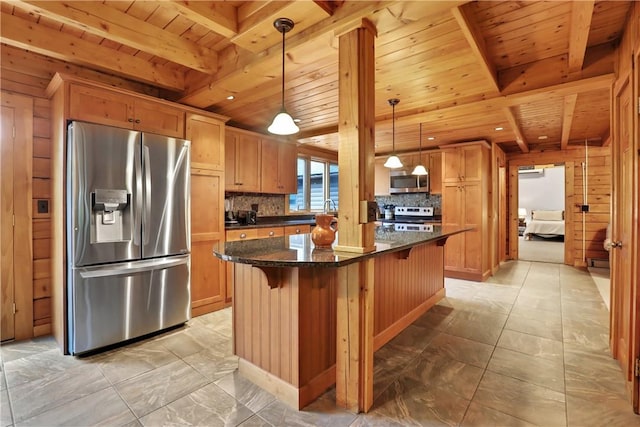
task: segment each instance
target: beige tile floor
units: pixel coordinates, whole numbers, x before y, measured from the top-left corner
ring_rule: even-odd
[[[484,283],[446,280],[447,297],[375,354],[375,404],[368,414],[354,414],[335,407],[333,389],[302,411],[295,411],[237,375],[237,359],[232,355],[230,313],[228,309],[191,320],[185,327],[136,343],[86,358],[61,356],[50,337],[1,346],[1,426],[106,425],[140,426],[180,425],[225,426],[396,426],[400,425],[507,426],[640,426],[640,417],[633,414],[626,395],[620,369],[608,352],[608,312],[588,272],[556,264],[517,261],[504,264],[499,273]]]

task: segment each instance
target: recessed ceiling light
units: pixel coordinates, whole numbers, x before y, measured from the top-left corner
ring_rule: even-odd
[[[431,141],[436,139],[434,138],[436,137],[430,136],[432,137],[427,137],[427,139]]]
[[[497,131],[501,131],[505,128],[501,127],[496,127],[495,130]]]
[[[548,136],[544,135],[540,135],[542,136],[538,136],[539,141],[540,140],[544,140],[548,138]]]
[[[225,99],[229,100],[233,100],[235,99],[234,95],[230,95]]]

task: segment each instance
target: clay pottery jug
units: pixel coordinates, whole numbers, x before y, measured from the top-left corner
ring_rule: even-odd
[[[335,235],[337,228],[334,228],[332,223],[335,219],[334,215],[324,214],[316,214],[315,218],[316,220],[316,226],[312,229],[311,238],[316,248],[330,248],[335,239]]]

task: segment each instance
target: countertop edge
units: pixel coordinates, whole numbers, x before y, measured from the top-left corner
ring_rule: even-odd
[[[314,268],[338,268],[374,257],[401,251],[423,244],[435,243],[439,241],[444,240],[453,235],[473,230],[470,226],[448,232],[444,232],[439,236],[416,242],[412,242],[385,249],[377,250],[367,253],[358,254],[354,253],[345,253],[337,252],[338,255],[342,254],[353,257],[348,259],[333,261],[297,261],[257,259],[247,257],[235,256],[217,252],[214,247],[213,253],[216,257],[224,261],[250,265],[258,267],[291,267]],[[330,249],[314,249],[312,250],[330,251],[336,254],[336,252]]]

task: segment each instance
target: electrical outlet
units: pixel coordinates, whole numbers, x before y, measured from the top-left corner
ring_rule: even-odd
[[[360,202],[360,223],[363,224],[375,221],[377,216],[378,206],[375,201],[368,201],[364,200]]]
[[[584,212],[589,212],[589,205],[581,205],[581,211]]]
[[[37,203],[37,213],[40,214],[46,214],[49,212],[48,205],[48,200],[38,200]]]

